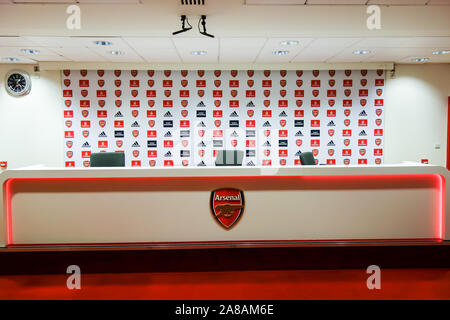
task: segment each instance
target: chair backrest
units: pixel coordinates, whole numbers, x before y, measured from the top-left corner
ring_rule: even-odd
[[[217,166],[242,166],[243,159],[244,155],[244,152],[239,150],[219,150],[217,156],[215,164]]]
[[[125,156],[123,152],[101,152],[99,153],[91,153],[90,160],[90,167],[125,167]]]
[[[315,159],[313,153],[311,152],[304,152],[300,154],[300,161],[302,165],[316,165]]]

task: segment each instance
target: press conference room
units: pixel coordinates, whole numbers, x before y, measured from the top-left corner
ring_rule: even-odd
[[[450,0],[0,0],[0,299],[296,300],[309,299],[446,299],[450,297],[450,186],[450,35]]]

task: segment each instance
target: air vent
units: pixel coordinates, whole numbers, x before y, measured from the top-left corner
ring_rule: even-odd
[[[205,5],[205,0],[181,0],[181,5]]]

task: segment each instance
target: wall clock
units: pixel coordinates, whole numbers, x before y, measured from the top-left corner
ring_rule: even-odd
[[[6,76],[5,86],[7,91],[10,95],[18,97],[18,96],[22,96],[26,95],[30,92],[31,88],[31,80],[29,75],[27,72],[18,70],[13,70],[8,72]]]

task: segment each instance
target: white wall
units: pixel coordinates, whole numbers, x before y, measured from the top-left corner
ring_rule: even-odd
[[[397,65],[395,79],[387,79],[385,101],[385,163],[397,163],[403,161],[419,161],[424,158],[429,159],[430,163],[445,166],[446,160],[448,95],[450,97],[450,64],[427,64],[425,65]],[[41,71],[39,78],[33,77],[31,94],[22,98],[14,98],[7,94],[4,87],[5,74],[13,67],[10,65],[0,65],[0,161],[8,161],[8,168],[14,168],[42,163],[48,166],[63,166],[63,138],[62,103],[59,71]],[[31,66],[14,66],[26,70],[33,74]],[[441,149],[435,149],[435,144],[441,144]]]
[[[60,71],[42,71],[39,77],[34,75],[32,66],[14,66],[2,64],[0,68],[0,161],[8,161],[8,168],[14,168],[37,164],[44,164],[48,166],[63,166],[63,144],[62,97],[60,83]],[[32,77],[32,87],[29,95],[19,98],[12,97],[5,91],[5,77],[7,72],[12,69],[19,69],[27,71]]]

